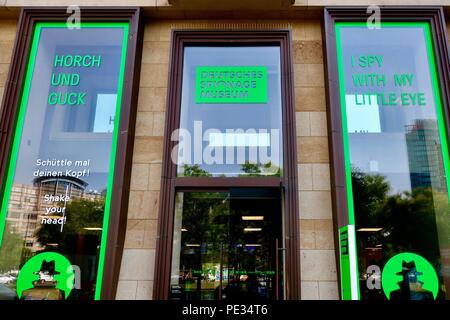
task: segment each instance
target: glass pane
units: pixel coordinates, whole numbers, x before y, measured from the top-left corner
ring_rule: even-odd
[[[429,25],[424,23],[383,24],[381,29],[368,30],[364,24],[338,25],[337,34],[341,89],[341,103],[344,107],[343,122],[348,134],[344,138],[346,146],[347,183],[351,183],[352,196],[350,210],[354,209],[358,261],[360,294],[362,299],[445,299],[450,297],[450,215],[448,185],[448,153],[444,120],[435,70]]]
[[[281,202],[277,192],[254,189],[233,189],[228,192],[183,193],[179,192],[176,197],[173,250],[171,280],[171,299],[182,300],[216,300],[241,298],[273,299],[282,297],[282,257],[277,247],[277,240],[281,241]]]
[[[0,252],[0,299],[92,299],[100,293],[97,281],[101,248],[104,220],[107,215],[108,202],[107,197],[111,181],[111,156],[118,111],[117,102],[120,90],[122,62],[126,24],[95,24],[70,31],[62,24],[43,23],[37,26],[29,66],[29,74],[26,81],[21,108],[22,120],[19,116],[15,145],[2,207],[2,218],[5,222]]]
[[[176,153],[179,176],[280,176],[282,172],[282,136],[280,48],[275,46],[261,47],[188,47],[184,48],[183,80],[179,136],[175,136],[179,141],[178,153]]]

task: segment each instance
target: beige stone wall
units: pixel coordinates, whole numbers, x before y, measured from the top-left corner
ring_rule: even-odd
[[[17,20],[0,20],[0,98],[3,98],[4,90],[7,80],[14,42],[16,34],[16,30]],[[2,108],[1,104],[0,108]]]
[[[450,42],[450,19],[447,19],[447,36],[449,37],[448,39],[449,44]]]
[[[338,299],[337,277],[335,261],[335,245],[333,236],[330,182],[325,99],[321,25],[319,20],[308,20],[292,22],[262,21],[255,20],[240,23],[249,28],[260,26],[270,28],[287,26],[292,29],[295,82],[296,122],[298,155],[299,207],[301,282],[302,299]],[[227,22],[213,21],[191,21],[187,22],[161,21],[153,21],[145,26],[144,41],[136,131],[135,148],[133,160],[130,198],[125,246],[116,299],[152,299],[156,236],[158,223],[159,195],[166,102],[170,38],[171,28],[218,28],[231,25]],[[0,19],[0,95],[3,96],[15,37],[17,20]],[[447,27],[450,34],[450,22]]]
[[[302,299],[338,299],[338,294],[331,200],[329,153],[327,133],[326,104],[324,82],[324,67],[322,41],[321,22],[314,20],[296,23],[293,29],[293,46],[295,89],[298,175],[299,195],[300,253],[301,275],[301,291]]]
[[[288,27],[292,29],[295,70],[295,88],[298,146],[298,161],[299,183],[301,255],[302,299],[323,299],[337,298],[337,288],[332,224],[331,217],[331,196],[330,191],[325,98],[321,33],[319,21],[290,22],[264,21],[246,21],[241,24],[249,28],[259,26],[265,28],[284,28]],[[146,25],[145,29],[136,131],[135,148],[133,158],[132,177],[126,237],[118,288],[117,299],[152,299],[160,181],[166,102],[170,38],[171,28],[223,28],[228,22],[212,21],[189,21],[182,22],[156,21]],[[16,20],[0,20],[0,94],[3,95],[10,62],[13,44],[16,34]]]
[[[448,0],[353,0],[295,0],[294,5],[290,6],[291,0],[273,0],[269,1],[255,0],[248,0],[244,1],[234,0],[228,0],[216,3],[214,7],[223,10],[236,10],[250,8],[259,8],[286,9],[292,7],[311,8],[335,5],[396,5],[440,5],[449,6]],[[76,1],[72,0],[0,0],[0,7],[7,7],[11,8],[29,6],[67,6],[75,4],[82,6],[140,6],[150,8],[163,8],[172,7],[183,10],[190,9],[204,10],[211,9],[211,0],[171,0],[172,5],[169,4],[169,0],[130,0],[126,2],[122,0],[80,0]]]
[[[134,149],[127,228],[121,269],[116,299],[152,299],[158,210],[159,206],[159,195],[165,119],[169,51],[170,29],[167,24],[154,23],[145,26],[141,75],[138,102],[138,108]]]
[[[139,98],[135,147],[133,158],[131,189],[126,241],[117,295],[117,299],[151,299],[155,258],[155,245],[160,177],[161,173],[162,145],[167,86],[170,34],[172,28],[206,29],[235,28],[288,28],[292,29],[295,79],[296,118],[297,134],[299,187],[299,207],[301,274],[302,299],[338,299],[338,292],[332,222],[330,181],[324,82],[321,25],[319,20],[308,20],[296,22],[282,21],[248,21],[234,22],[201,20],[203,21],[153,21],[145,26],[144,46]]]

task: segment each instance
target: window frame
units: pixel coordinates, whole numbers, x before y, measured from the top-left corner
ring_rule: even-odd
[[[110,213],[102,280],[100,299],[109,300],[115,299],[121,263],[125,237],[133,147],[141,57],[143,37],[143,22],[141,9],[137,7],[103,7],[99,8],[81,7],[81,22],[127,22],[129,26],[129,35],[124,75],[121,108],[121,118],[118,135],[114,174],[114,182],[111,194]],[[67,7],[26,7],[21,10],[19,19],[10,67],[3,97],[0,118],[0,180],[1,194],[3,194],[7,177],[17,119],[18,115],[28,61],[30,54],[31,42],[36,22],[67,22],[72,13],[67,11]]]
[[[372,12],[368,13],[367,7],[337,7],[325,7],[324,12],[324,24],[323,35],[325,40],[324,45],[325,56],[326,94],[328,111],[327,115],[329,136],[331,175],[332,204],[335,242],[337,249],[335,253],[338,274],[339,294],[341,299],[346,299],[342,282],[343,274],[341,268],[341,259],[340,255],[341,245],[339,235],[340,229],[349,225],[348,200],[347,195],[346,170],[344,160],[344,151],[343,136],[342,127],[339,80],[335,26],[335,22],[368,22]],[[429,7],[409,6],[380,6],[381,14],[381,22],[429,22],[435,58],[444,122],[443,126],[446,130],[447,141],[450,141],[450,86],[450,65],[445,17],[443,8],[438,6]],[[359,299],[359,287],[357,296],[351,295],[350,299]],[[359,273],[355,275],[346,275],[348,276],[359,277]]]
[[[168,299],[170,283],[173,233],[175,196],[177,192],[197,190],[208,191],[226,189],[232,187],[277,187],[283,189],[284,223],[283,228],[285,247],[285,285],[286,299],[300,299],[299,235],[298,220],[297,153],[296,149],[295,116],[295,107],[293,89],[293,70],[291,50],[291,37],[290,30],[244,31],[172,30],[166,117],[166,123],[163,156],[160,195],[160,204],[158,222],[158,231],[156,249],[156,259],[153,295],[154,299]],[[181,111],[181,97],[184,50],[185,46],[208,44],[230,46],[248,45],[253,46],[268,44],[280,46],[281,56],[281,86],[282,108],[283,156],[283,177],[177,177],[177,165],[171,161],[171,153],[177,142],[170,139],[172,132],[179,128]]]

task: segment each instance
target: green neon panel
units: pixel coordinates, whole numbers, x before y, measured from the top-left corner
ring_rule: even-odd
[[[341,293],[342,300],[357,300],[360,298],[359,293],[358,268],[356,256],[355,234],[354,225],[349,225],[339,228],[339,243],[340,263]]]
[[[44,290],[34,284],[21,298],[40,298],[43,293],[50,299],[100,299],[102,284],[115,164],[129,28],[128,23],[116,22],[102,22],[82,23],[80,29],[68,30],[65,23],[53,22],[42,22],[35,25],[10,155],[7,178],[3,188],[0,217],[0,272],[4,273],[9,270],[11,281],[6,285],[5,298],[15,298],[15,282],[21,268],[30,258],[44,252],[54,252],[65,257],[42,266],[40,276],[42,282],[53,281],[58,290]],[[52,273],[59,272],[57,261],[64,261],[68,259],[74,266],[75,287],[71,290],[61,287]],[[7,249],[13,249],[8,256],[4,254]],[[29,279],[23,271],[21,279]],[[68,298],[61,292],[69,292]]]
[[[369,30],[365,22],[337,22],[335,26],[345,170],[349,225],[354,227],[356,250],[353,263],[358,267],[351,271],[352,257],[341,255],[342,298],[348,299],[352,298],[348,290],[352,273],[356,272],[358,279],[365,279],[363,274],[368,266],[375,265],[381,269],[390,258],[407,250],[422,256],[431,263],[438,273],[441,290],[436,299],[445,299],[449,284],[448,275],[441,270],[447,270],[450,228],[448,227],[450,208],[450,165],[448,145],[448,126],[445,122],[430,25],[426,22],[383,22],[380,29]],[[383,297],[382,289],[374,289],[360,280],[360,298]],[[429,299],[436,298],[420,288],[416,280],[410,293],[411,299]],[[409,273],[421,272],[411,265],[404,265]],[[341,226],[340,232],[348,233],[347,226]]]
[[[268,97],[267,67],[261,66],[198,66],[196,69],[196,103],[244,103],[267,103]]]
[[[339,229],[340,262],[341,278],[341,296],[343,300],[351,300],[351,279],[349,269],[350,271],[350,264],[348,242],[348,225]]]

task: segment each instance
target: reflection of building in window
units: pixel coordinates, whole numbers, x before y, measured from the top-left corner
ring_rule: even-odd
[[[40,192],[40,206],[44,200],[44,194],[50,195],[57,196],[55,195],[64,196],[66,195],[72,198],[75,197],[77,198],[81,196],[87,185],[87,183],[80,179],[72,177],[56,177],[58,178],[50,177],[42,177],[34,179],[34,185],[39,188]]]
[[[412,189],[420,187],[431,187],[437,191],[446,191],[446,183],[445,174],[441,150],[441,146],[437,124],[436,120],[430,119],[415,120],[413,125],[406,126],[406,145],[407,145],[411,184]]]
[[[8,220],[13,230],[24,237],[25,245],[34,251],[40,248],[38,247],[32,247],[35,242],[34,233],[37,224],[38,190],[33,186],[22,184],[17,184],[12,187],[10,201]]]
[[[35,236],[36,232],[41,226],[41,218],[46,215],[46,208],[52,206],[57,206],[57,202],[48,202],[44,201],[44,196],[69,196],[70,200],[79,199],[95,200],[104,198],[104,192],[87,192],[85,189],[88,184],[80,179],[72,177],[41,177],[34,180],[33,186],[25,184],[17,184],[12,187],[10,202],[10,209],[7,220],[16,233],[20,234],[24,239],[25,246],[33,251],[39,251],[44,249],[37,241]]]

